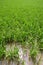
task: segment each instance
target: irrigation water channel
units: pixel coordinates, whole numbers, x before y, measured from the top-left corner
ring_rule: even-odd
[[[39,65],[43,65],[43,52],[42,55],[40,52],[37,56],[36,59],[36,63],[34,64],[34,63],[30,57],[29,53],[29,49],[26,49],[25,47],[25,53],[24,51],[24,47],[23,49],[21,45],[17,45],[17,46],[19,49],[19,56],[20,60],[19,64],[17,60],[13,61],[11,60],[9,63],[8,60],[4,59],[5,60],[0,61],[0,65]],[[11,46],[13,51],[14,45],[15,44],[9,45],[11,44],[7,45],[6,46],[6,50],[9,50],[10,48]],[[24,64],[21,63],[24,61]]]

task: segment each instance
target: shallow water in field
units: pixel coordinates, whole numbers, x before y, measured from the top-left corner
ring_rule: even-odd
[[[30,57],[29,53],[29,49],[25,49],[25,53],[24,51],[24,47],[23,49],[21,45],[17,45],[18,49],[19,47],[19,53],[18,51],[20,60],[18,63],[18,60],[16,61],[17,60],[13,61],[12,60],[8,62],[9,61],[5,59],[1,61],[0,60],[0,65],[23,65],[22,62],[24,62],[24,65],[39,65],[43,65],[43,52],[42,55],[40,52],[37,56],[36,59],[36,63],[34,64],[31,58]],[[16,44],[12,44],[10,47],[10,45],[8,46],[7,44],[6,48],[7,52],[11,47],[13,51],[13,49],[15,45]]]

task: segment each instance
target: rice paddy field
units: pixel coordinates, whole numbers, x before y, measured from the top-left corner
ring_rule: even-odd
[[[16,42],[23,46],[23,47],[27,47],[26,46],[30,49],[30,54],[32,58],[35,58],[37,54],[38,51],[42,51],[43,53],[43,0],[0,0],[0,61],[2,57],[3,59],[3,56],[6,57],[6,51],[5,45],[6,47],[6,45],[12,43],[13,42],[17,43]],[[18,59],[18,52],[17,54],[18,50],[19,49],[15,48],[14,49],[13,53],[11,50],[12,54],[11,52],[10,55],[7,55],[9,57],[12,59],[12,57],[17,57]]]

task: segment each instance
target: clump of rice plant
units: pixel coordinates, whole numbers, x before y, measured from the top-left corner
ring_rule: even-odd
[[[15,46],[13,51],[10,47],[10,50],[6,51],[6,58],[9,60],[13,60],[17,58],[18,59],[19,58],[18,55],[18,48],[16,47]]]
[[[0,60],[4,58],[5,56],[5,48],[4,45],[3,47],[1,43],[0,48]]]
[[[35,40],[30,49],[30,55],[34,62],[36,61],[36,57],[38,53],[39,50],[38,49],[37,40]]]

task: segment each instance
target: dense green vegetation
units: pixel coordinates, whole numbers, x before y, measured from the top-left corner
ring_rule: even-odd
[[[28,42],[28,47],[29,45],[32,50],[33,48],[33,52],[29,54],[31,54],[31,56],[35,56],[34,55],[36,56],[37,52],[37,49],[43,49],[43,0],[0,0],[0,46],[2,43],[2,47],[3,47],[3,43],[4,45],[7,44],[9,41],[9,43],[15,41],[16,42],[20,42],[23,46],[25,42],[25,45],[27,45],[26,42]],[[0,58],[2,57],[4,53],[4,49],[2,48],[0,47],[1,48],[0,51],[1,51],[0,54],[1,57]],[[36,53],[35,51],[36,49]],[[2,52],[2,56],[1,54]]]

